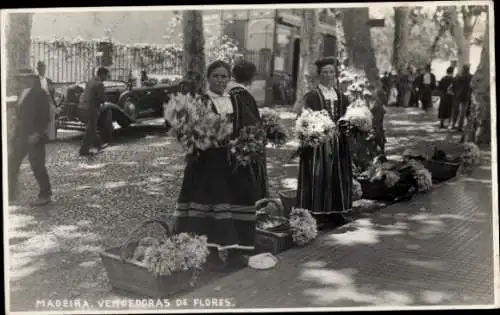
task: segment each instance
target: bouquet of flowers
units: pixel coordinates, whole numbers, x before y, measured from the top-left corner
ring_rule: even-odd
[[[350,104],[350,105],[347,109],[345,115],[341,119],[347,121],[350,125],[363,132],[369,132],[372,128],[372,122],[373,118],[370,110],[364,103],[364,102],[358,99],[354,102]]]
[[[278,112],[269,108],[266,107],[259,109],[260,113],[263,127],[266,133],[267,140],[272,144],[277,147],[278,147],[286,143],[287,139],[287,135],[286,130],[280,122],[280,120]]]
[[[201,96],[195,95],[194,97],[189,94],[180,94],[172,95],[165,108],[164,114],[166,120],[171,124],[171,132],[183,147],[187,154],[193,154],[197,150],[203,151],[210,148],[217,148],[226,145],[232,132],[232,125],[230,121],[224,117],[213,112],[203,103]]]
[[[427,169],[423,168],[424,169],[420,169],[415,172],[415,179],[417,183],[417,190],[420,192],[425,192],[429,191],[432,187],[432,174]]]
[[[265,139],[266,135],[264,130],[261,126],[257,125],[258,126],[246,126],[241,129],[239,136],[235,139],[230,141],[229,145],[231,154],[235,157],[236,161],[236,167],[243,166],[247,166],[252,163],[261,161],[264,156],[265,150]]]
[[[357,180],[353,179],[353,201],[356,201],[361,199],[363,194],[362,187],[360,183]]]
[[[191,283],[192,285],[197,277],[197,273],[201,270],[207,259],[209,252],[206,236],[192,236],[186,233],[182,233],[171,236],[162,241],[149,237],[145,240],[141,240],[142,244],[146,241],[150,243],[149,247],[138,246],[133,255],[133,259],[137,260],[147,267],[149,271],[153,273],[155,277],[170,275],[175,272],[182,271],[193,270],[193,277]]]
[[[303,110],[296,122],[296,132],[302,147],[316,147],[332,138],[335,131],[336,126],[329,116],[326,110],[318,111],[313,111],[307,108]]]
[[[307,209],[295,208],[291,212],[289,222],[290,228],[292,232],[292,236],[293,242],[299,246],[305,245],[309,243],[316,238],[317,234],[317,225],[316,221]]]
[[[464,166],[470,167],[469,166],[477,165],[480,161],[480,151],[479,147],[475,144],[471,142],[468,142],[463,144],[464,151],[462,154],[462,159]]]

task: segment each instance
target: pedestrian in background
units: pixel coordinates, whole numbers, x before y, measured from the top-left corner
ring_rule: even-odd
[[[103,81],[107,80],[110,72],[105,68],[100,67],[97,71],[97,75],[88,82],[82,96],[82,100],[80,104],[82,113],[82,117],[86,120],[86,128],[79,153],[82,156],[89,156],[95,154],[90,151],[91,147],[95,147],[98,151],[104,148],[105,145],[100,138],[98,134],[98,120],[102,105],[105,101],[105,93]]]
[[[49,125],[47,131],[48,140],[52,140],[56,138],[56,126],[55,115],[57,112],[55,97],[55,89],[52,80],[46,77],[46,64],[42,61],[38,61],[37,66],[37,71],[41,86],[44,91],[47,95],[49,99],[50,109],[49,117],[50,117]]]
[[[457,129],[462,132],[465,118],[469,115],[472,93],[472,89],[471,85],[472,79],[472,75],[470,72],[470,65],[464,65],[460,74],[456,76],[455,83],[455,90],[456,100],[453,105],[452,122],[451,129]]]
[[[448,67],[445,75],[440,81],[438,85],[438,89],[440,93],[440,101],[439,105],[438,118],[440,121],[440,129],[444,128],[444,120],[451,120],[451,113],[452,107],[454,100],[454,79],[453,75],[454,69],[453,67]]]
[[[434,90],[436,86],[436,80],[435,76],[431,71],[431,65],[429,64],[425,67],[425,71],[422,76],[422,80],[421,80],[419,89],[421,94],[420,94],[422,105],[422,110],[427,111],[432,105],[432,95]]]
[[[18,180],[18,176],[21,164],[25,157],[28,156],[29,163],[39,186],[39,191],[38,198],[32,205],[37,206],[48,205],[51,201],[52,192],[48,172],[46,166],[46,157],[45,146],[48,140],[46,132],[49,125],[50,117],[50,103],[49,96],[42,87],[39,76],[30,69],[24,69],[19,72],[17,77],[22,88],[21,92],[19,96],[16,111],[16,126],[12,137],[8,154],[8,175],[9,203],[17,200]]]

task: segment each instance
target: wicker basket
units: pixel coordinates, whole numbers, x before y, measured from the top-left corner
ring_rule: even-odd
[[[135,249],[139,242],[131,242],[132,235],[140,229],[154,223],[158,223],[165,229],[167,236],[170,236],[170,229],[166,223],[158,219],[152,219],[145,222],[134,231],[130,235],[122,246],[112,248],[100,253],[101,259],[105,267],[110,283],[113,288],[136,293],[142,296],[146,296],[154,298],[164,298],[189,288],[192,277],[192,271],[181,271],[170,274],[172,275],[156,277],[141,263],[127,258],[129,253]]]
[[[456,176],[459,171],[460,167],[462,163],[459,161],[448,161],[432,160],[428,160],[423,163],[426,168],[431,172],[433,180],[441,181],[445,181],[450,179]]]
[[[290,216],[291,211],[296,205],[297,191],[295,190],[287,190],[285,191],[280,191],[278,194],[281,201],[283,205],[283,216],[287,218],[291,217]]]
[[[291,232],[274,232],[258,229],[256,229],[255,241],[256,251],[260,253],[269,252],[273,254],[277,254],[291,248],[293,246],[293,242]]]
[[[388,188],[385,184],[384,180],[380,180],[372,181],[364,179],[358,179],[358,180],[362,187],[363,195],[363,199],[373,200],[380,201],[387,201],[391,202],[404,197],[408,194],[411,188],[415,186],[415,181],[410,167],[401,163],[396,165],[391,169],[398,173],[400,177],[400,181],[393,187]]]

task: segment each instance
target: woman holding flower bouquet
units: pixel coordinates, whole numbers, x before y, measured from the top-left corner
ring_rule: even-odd
[[[241,120],[239,123],[240,126],[248,126],[255,125],[261,122],[259,110],[255,99],[248,88],[250,86],[257,69],[253,63],[245,60],[240,60],[233,68],[232,73],[234,81],[228,84],[228,89],[232,102],[246,114],[238,116]],[[243,168],[238,168],[234,176],[240,189],[236,192],[243,194],[237,198],[243,200],[247,199],[246,203],[255,202],[260,199],[269,197],[267,181],[267,172],[265,152],[262,152],[262,157],[256,164]],[[244,189],[243,184],[249,189]]]
[[[318,87],[307,93],[304,98],[305,110],[313,113],[322,112],[334,126],[332,136],[320,142],[320,144],[312,147],[303,145],[300,151],[300,160],[297,197],[297,207],[310,210],[320,225],[335,226],[344,223],[343,214],[351,210],[352,204],[352,177],[351,158],[347,135],[347,126],[344,121],[340,119],[345,113],[349,102],[347,98],[336,86],[336,78],[337,64],[335,58],[326,58],[316,62],[320,82]],[[312,120],[311,125],[304,128],[316,129]],[[321,119],[315,119],[319,123]]]
[[[201,96],[203,106],[210,112],[226,118],[230,128],[227,142],[220,142],[218,146],[199,149],[195,149],[196,154],[195,158],[189,159],[185,171],[177,208],[175,212],[176,222],[175,226],[176,232],[183,232],[206,235],[208,239],[209,247],[216,249],[221,253],[226,253],[230,250],[237,254],[244,252],[251,253],[254,249],[254,243],[256,216],[255,201],[264,197],[266,193],[263,187],[256,185],[250,175],[263,173],[258,167],[266,167],[260,164],[254,168],[253,173],[237,168],[229,147],[232,141],[239,136],[241,130],[246,126],[259,123],[259,116],[254,107],[242,102],[234,91],[230,94],[226,93],[231,71],[229,64],[222,61],[216,61],[208,66],[207,71],[208,90],[205,95]],[[202,129],[195,126],[193,129]]]

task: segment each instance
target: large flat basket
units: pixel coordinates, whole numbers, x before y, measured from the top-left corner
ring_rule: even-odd
[[[135,248],[139,243],[126,241],[124,245],[108,249],[100,253],[101,259],[106,270],[109,281],[112,288],[130,292],[141,296],[145,296],[153,298],[164,298],[188,289],[191,283],[192,271],[185,271],[175,272],[170,275],[156,277],[148,270],[147,266],[139,262],[129,259],[124,259],[124,252],[131,248]],[[167,230],[167,235],[170,235],[170,231],[166,223],[156,219],[144,221],[140,228],[153,223],[158,223]]]

